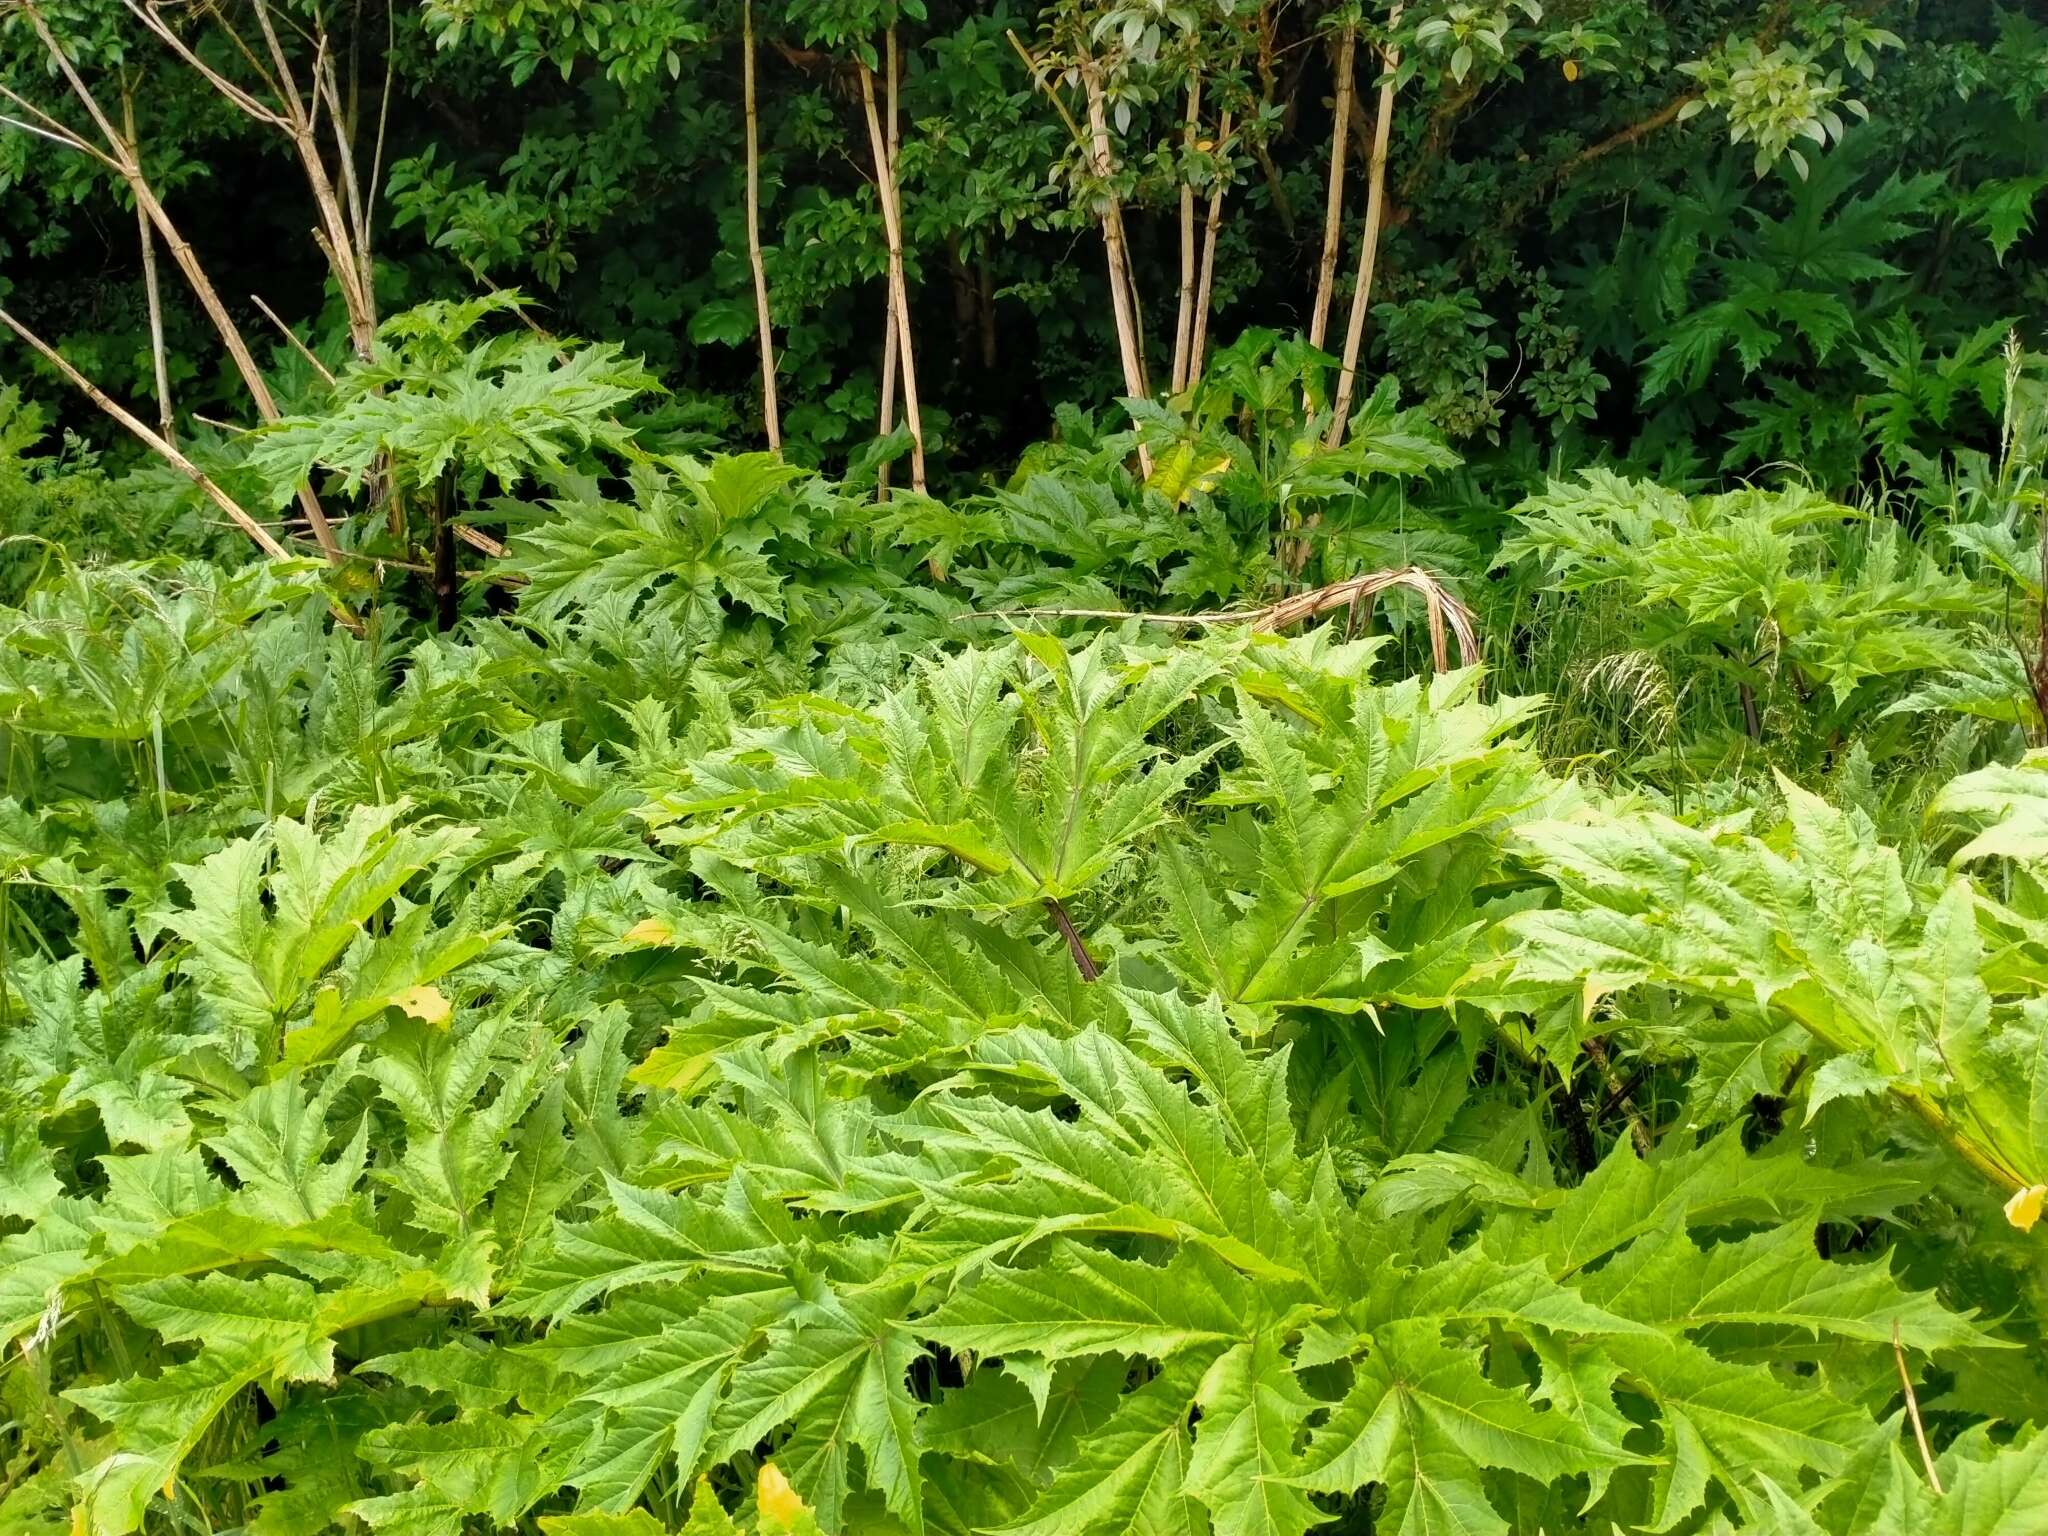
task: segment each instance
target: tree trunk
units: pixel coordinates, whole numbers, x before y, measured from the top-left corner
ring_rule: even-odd
[[[959,231],[950,231],[946,238],[949,275],[951,281],[955,330],[955,358],[964,364],[971,355],[977,327],[978,296],[975,277],[965,258],[962,239]]]
[[[1347,24],[1341,35],[1337,59],[1332,142],[1323,242],[1309,332],[1310,345],[1320,349],[1324,344],[1341,239],[1343,193],[1351,101],[1354,89],[1356,28]]]
[[[760,236],[758,119],[751,0],[745,0],[743,7],[743,80],[746,156],[746,212],[749,258],[755,298],[763,396],[763,424],[769,451],[780,454],[781,442],[774,348],[769,300]]]
[[[1331,449],[1341,446],[1354,393],[1384,211],[1386,166],[1395,91],[1394,72],[1399,62],[1399,50],[1389,47],[1385,53],[1369,175],[1368,198],[1356,284],[1351,304],[1344,352],[1327,444]],[[1390,32],[1398,26],[1403,5],[1395,3],[1387,24]]]
[[[981,363],[984,369],[995,369],[998,358],[997,335],[993,302],[994,296],[992,274],[986,255],[978,258],[976,265]]]

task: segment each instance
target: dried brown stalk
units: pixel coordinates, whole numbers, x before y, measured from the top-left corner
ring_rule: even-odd
[[[885,326],[877,434],[885,438],[893,431],[898,392],[899,342],[895,286],[893,279],[886,285]],[[885,35],[886,104],[884,128],[888,162],[893,175],[897,163],[898,143],[898,113],[897,58],[894,43],[895,34],[892,27]],[[888,502],[892,464],[886,460],[877,466],[877,502]]]
[[[1395,72],[1399,62],[1399,50],[1389,47],[1385,52],[1368,182],[1368,200],[1355,288],[1352,298],[1343,356],[1327,443],[1331,449],[1341,446],[1353,397],[1384,214],[1386,169],[1395,91]],[[1398,26],[1403,6],[1397,0],[1388,19],[1389,32]]]
[[[1108,132],[1106,100],[1099,68],[1092,60],[1084,59],[1079,67],[1086,98],[1094,174],[1101,184],[1101,222],[1108,264],[1112,307],[1128,395],[1145,399],[1149,394],[1134,288],[1130,281],[1130,264],[1120,201],[1113,188],[1115,165]]]
[[[169,381],[162,305],[155,255],[155,237],[147,211],[138,201],[136,211],[158,415],[158,431],[167,443],[175,441],[174,418]],[[123,126],[130,157],[138,155],[132,92],[123,88]]]
[[[1344,178],[1355,71],[1356,25],[1345,25],[1340,38],[1335,73],[1335,101],[1323,244],[1319,263],[1317,284],[1308,335],[1311,347],[1322,348],[1326,332],[1341,241]]]
[[[123,177],[139,207],[144,209],[191,290],[219,334],[263,421],[277,421],[280,413],[256,361],[191,246],[182,237],[144,173],[133,145],[113,124],[52,33],[33,0],[18,0],[19,6],[75,98],[87,112],[105,145],[103,152],[67,130],[57,140],[82,149]],[[298,500],[312,533],[331,562],[337,558],[338,546],[328,521],[309,485],[299,487]],[[34,115],[47,124],[55,121],[37,110]],[[10,91],[8,99],[20,102]]]
[[[1424,600],[1434,668],[1440,672],[1449,669],[1449,639],[1456,638],[1461,666],[1477,665],[1482,653],[1475,616],[1433,573],[1413,565],[1399,569],[1375,571],[1281,599],[1262,608],[1181,614],[1071,607],[1044,607],[970,612],[956,616],[957,620],[1069,618],[1143,622],[1168,626],[1207,627],[1246,626],[1256,632],[1274,632],[1338,608],[1373,607],[1382,593],[1397,587],[1417,592]]]
[[[259,295],[251,294],[250,299],[286,340],[330,387],[337,383],[335,376],[309,347],[275,312]]]
[[[4,324],[102,410],[195,484],[217,506],[268,555],[278,559],[292,558],[288,549],[173,444],[103,392],[48,343],[5,310],[0,310],[0,324]]]
[[[773,336],[760,230],[758,116],[751,0],[743,4],[743,80],[746,147],[746,211],[749,257],[755,294],[763,396],[763,424],[770,451],[780,454],[781,444]]]
[[[1194,315],[1187,379],[1189,385],[1200,379],[1205,368],[1208,326],[1218,241],[1225,190],[1225,177],[1220,172],[1210,194]],[[1227,109],[1220,120],[1217,148],[1219,159],[1226,151],[1232,129],[1232,113]]]
[[[1188,362],[1193,339],[1193,326],[1197,279],[1197,241],[1194,188],[1184,162],[1179,191],[1181,273],[1170,390],[1177,395],[1191,384]],[[1192,157],[1198,141],[1200,90],[1199,74],[1189,78],[1184,129],[1184,161]]]
[[[923,432],[919,404],[904,269],[900,209],[890,153],[875,99],[873,72],[862,63],[859,74],[864,109],[868,124],[889,255],[889,281],[894,313],[893,331],[898,341],[906,424],[912,439],[912,488],[922,493],[926,484]]]
[[[1052,87],[1040,64],[1012,29],[1005,34],[1025,65],[1033,81],[1057,111],[1100,184],[1101,207],[1098,220],[1103,234],[1112,311],[1127,395],[1137,399],[1149,397],[1139,326],[1119,200],[1113,188],[1114,162],[1108,135],[1106,108],[1099,67],[1086,57],[1078,63],[1087,104],[1088,127],[1085,133]],[[1152,466],[1149,450],[1141,443],[1137,451],[1141,472],[1149,478]]]

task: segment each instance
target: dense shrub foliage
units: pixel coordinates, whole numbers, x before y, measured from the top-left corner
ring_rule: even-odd
[[[0,130],[0,300],[124,398],[155,390],[141,259],[121,170],[53,142],[41,111],[103,155],[110,147],[50,57],[64,49],[109,127],[135,139],[138,164],[257,354],[276,352],[280,402],[320,386],[246,295],[297,321],[330,367],[382,308],[520,287],[543,301],[551,329],[618,340],[675,387],[674,426],[744,443],[763,427],[748,224],[756,226],[790,452],[839,467],[905,416],[886,412],[889,242],[862,88],[897,145],[893,174],[919,392],[934,472],[963,484],[1047,433],[1059,404],[1132,394],[1098,225],[1116,201],[1144,377],[1166,386],[1190,285],[1205,295],[1211,344],[1263,324],[1342,351],[1362,243],[1377,247],[1362,353],[1371,377],[1390,375],[1514,498],[1550,470],[1611,457],[1690,489],[1789,460],[1837,494],[1873,471],[1916,480],[1955,438],[1986,446],[1996,432],[1998,344],[2010,324],[2037,325],[2044,298],[2035,210],[2048,183],[2048,29],[2028,4],[1594,0],[1010,0],[994,5],[946,0],[438,0],[416,7],[246,0],[212,10],[103,0],[21,0],[0,17],[0,112],[33,132]],[[186,411],[240,421],[249,404],[158,230],[169,391]],[[290,134],[248,108],[285,117],[288,89],[305,107],[337,215],[324,218]],[[349,270],[370,269],[366,315],[305,232],[318,224]],[[1378,213],[1368,216],[1383,78],[1391,85]],[[750,38],[759,214],[749,221],[746,181]],[[1328,203],[1332,153],[1342,154],[1341,200]],[[173,42],[243,96],[215,89]]]

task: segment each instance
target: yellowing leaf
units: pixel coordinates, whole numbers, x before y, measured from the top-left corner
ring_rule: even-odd
[[[1609,989],[1601,984],[1597,978],[1589,977],[1582,983],[1581,994],[1581,1022],[1590,1022],[1594,1017],[1601,1001]]]
[[[1210,490],[1229,468],[1231,461],[1227,455],[1216,455],[1206,458],[1200,457],[1191,445],[1178,442],[1158,455],[1154,471],[1147,484],[1162,494],[1174,506],[1183,506],[1194,493]]]
[[[436,987],[429,985],[415,985],[394,995],[390,1001],[411,1017],[432,1025],[441,1026],[447,1024],[452,1014],[452,1005],[447,997]]]
[[[769,1461],[760,1467],[757,1484],[757,1501],[764,1520],[782,1528],[793,1527],[809,1513],[809,1509],[779,1468]]]
[[[2005,1203],[2004,1212],[2009,1224],[2022,1231],[2031,1231],[2042,1214],[2044,1198],[2048,1198],[2048,1185],[2036,1184],[2019,1190]]]
[[[624,1513],[595,1512],[541,1517],[539,1524],[545,1536],[668,1536],[667,1529],[644,1509],[635,1508]]]
[[[1576,60],[1568,59],[1563,62],[1562,70],[1564,77],[1567,81],[1576,81],[1581,73],[1580,68]]]
[[[673,926],[667,919],[659,916],[652,916],[639,921],[621,935],[621,942],[629,945],[644,946],[660,946],[670,944],[674,938]]]

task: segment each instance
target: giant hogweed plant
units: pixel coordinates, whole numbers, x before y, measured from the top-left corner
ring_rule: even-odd
[[[1671,788],[1757,763],[1802,770],[1831,764],[1854,744],[1879,761],[1925,752],[1913,735],[1914,717],[1940,713],[2008,721],[2018,718],[2012,671],[1986,621],[2000,606],[1996,569],[1988,561],[1943,559],[1889,517],[1851,508],[1798,484],[1695,497],[1598,468],[1548,486],[1513,509],[1514,526],[1494,561],[1514,578],[1493,601],[1512,610],[1527,670],[1542,675],[1546,654],[1564,651],[1560,688],[1574,707],[1557,725],[1556,746],[1569,751],[1595,736],[1598,700],[1617,693],[1630,702],[1615,740],[1618,761]],[[1946,542],[1959,547],[1980,528],[1956,529]]]
[[[1704,828],[1698,856],[1745,858],[1801,939],[1749,924],[1733,958],[1682,951],[1638,974],[1612,959],[1623,933],[1687,934],[1687,912],[1624,908],[1581,842],[1668,869],[1669,903],[1707,899],[1666,850],[1680,835],[1550,775],[1525,743],[1533,702],[1487,698],[1477,673],[1380,682],[1372,642],[1267,638],[970,643],[893,676],[825,667],[812,693],[701,697],[679,742],[672,701],[641,697],[594,737],[566,674],[522,666],[490,629],[424,642],[397,680],[287,614],[249,631],[196,719],[237,741],[135,765],[130,782],[11,809],[0,1322],[8,1343],[6,1529],[627,1533],[726,1529],[729,1509],[767,1530],[1145,1532],[2020,1529],[2048,1492],[2039,1421],[2039,1301],[1997,1281],[2031,1263],[2029,1099],[2000,1068],[2040,1045],[2032,886],[2042,851],[2032,766],[1958,784],[1942,811],[1975,828],[1945,889],[1832,811],[1793,796],[1792,841]],[[1587,1030],[1672,1051],[1660,989],[1805,1033],[1807,1134],[1773,1137],[1740,1095],[1589,1104]],[[287,716],[336,750],[256,780],[245,764]],[[1901,1425],[1900,1364],[1919,1376],[1934,1440],[1924,1465]],[[1977,1222],[1960,1270],[1917,1230]],[[72,721],[17,717],[53,760]],[[1552,1134],[1569,1109],[1592,1121],[1589,1157]],[[1719,980],[1726,959],[1768,980],[1739,996]],[[1854,1251],[1823,1255],[1815,1231],[1855,1233]],[[1585,1014],[1630,991],[1633,1015]],[[1926,1130],[1963,1156],[1929,1162]]]

